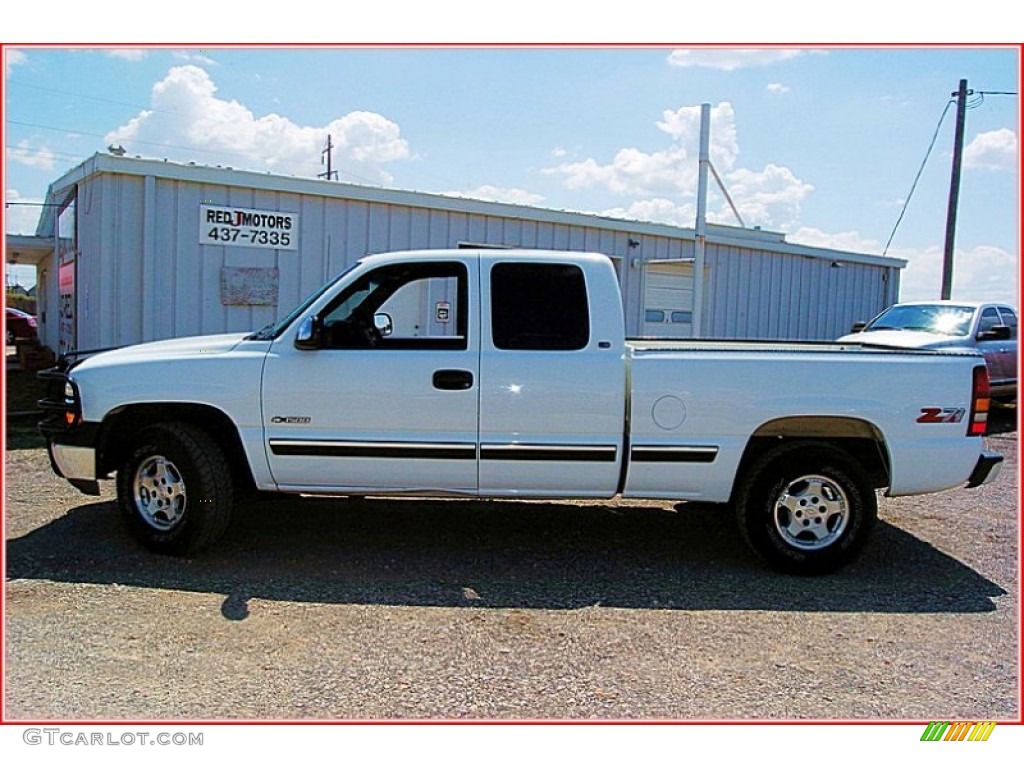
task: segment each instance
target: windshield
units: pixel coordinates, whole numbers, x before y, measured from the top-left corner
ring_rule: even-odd
[[[246,338],[248,340],[274,340],[295,320],[306,312],[313,304],[346,275],[358,266],[360,262],[356,262],[348,267],[334,278],[319,288],[302,302],[284,318],[274,323],[269,324]]]
[[[869,331],[895,330],[918,331],[948,336],[965,336],[969,334],[974,311],[974,307],[942,304],[933,305],[895,305],[874,319],[864,330]]]

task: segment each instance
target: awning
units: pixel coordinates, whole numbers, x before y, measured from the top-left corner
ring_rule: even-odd
[[[31,265],[37,265],[44,259],[53,253],[55,242],[50,238],[26,235],[15,235],[7,234],[5,238],[5,249],[4,259],[6,264]]]

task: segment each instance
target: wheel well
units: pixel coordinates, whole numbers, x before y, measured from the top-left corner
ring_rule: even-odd
[[[159,423],[187,423],[203,430],[219,445],[231,469],[235,486],[252,490],[255,485],[236,425],[225,413],[211,406],[182,403],[128,405],[118,409],[106,417],[101,427],[98,444],[97,470],[99,477],[104,477],[117,470],[132,449],[138,436],[144,429]]]
[[[767,451],[787,442],[818,442],[842,450],[853,458],[861,467],[875,488],[889,487],[891,477],[888,452],[884,439],[875,426],[863,420],[838,417],[791,417],[768,422],[755,431],[745,450],[739,469],[738,477],[742,477],[753,463]]]

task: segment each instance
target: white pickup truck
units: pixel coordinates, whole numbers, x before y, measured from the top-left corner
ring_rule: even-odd
[[[611,260],[602,255],[542,251],[450,250],[366,256],[279,322],[256,332],[159,341],[68,360],[42,375],[51,382],[42,425],[55,471],[86,493],[98,493],[98,481],[116,473],[118,503],[129,526],[145,547],[169,554],[190,553],[214,543],[226,529],[236,497],[249,491],[301,494],[564,498],[636,497],[732,504],[745,539],[769,564],[784,571],[808,574],[830,571],[850,559],[865,541],[877,515],[876,488],[895,496],[984,484],[997,474],[1002,458],[983,447],[989,398],[984,359],[968,352],[874,350],[824,344],[625,340],[619,283]]]

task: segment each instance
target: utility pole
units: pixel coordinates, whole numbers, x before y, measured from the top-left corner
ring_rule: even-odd
[[[325,148],[321,154],[321,164],[324,165],[324,157],[326,154],[326,164],[327,168],[326,172],[318,174],[316,178],[324,178],[328,180],[338,180],[338,170],[332,170],[332,152],[334,147],[330,133],[327,138],[327,143]]]
[[[948,203],[944,252],[941,298],[946,301],[951,298],[952,288],[955,232],[965,128],[966,107],[967,97],[974,92],[967,89],[967,79],[960,79],[958,90],[951,95],[957,97],[957,111],[950,188]]]

